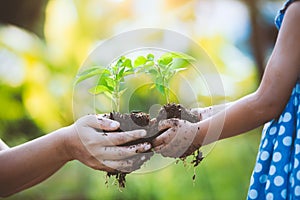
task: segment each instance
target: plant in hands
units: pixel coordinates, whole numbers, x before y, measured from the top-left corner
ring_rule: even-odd
[[[113,101],[114,109],[118,113],[112,112],[109,116],[109,118],[121,122],[120,131],[134,130],[138,128],[142,128],[147,130],[147,138],[138,141],[144,141],[152,143],[152,139],[168,128],[158,128],[159,121],[164,119],[177,118],[188,120],[192,122],[198,121],[197,117],[190,113],[180,105],[170,104],[170,80],[179,72],[186,69],[191,62],[196,60],[195,59],[185,54],[177,52],[167,52],[162,55],[156,60],[153,54],[149,54],[146,56],[139,56],[132,61],[124,56],[120,57],[116,62],[112,64],[106,69],[102,67],[94,67],[79,74],[76,81],[76,84],[95,76],[100,76],[95,86],[88,90],[93,94],[99,94],[103,93]],[[143,113],[139,114],[123,115],[119,113],[120,101],[121,96],[126,90],[126,88],[121,88],[121,84],[125,82],[125,77],[135,73],[145,73],[150,75],[153,81],[153,86],[165,97],[167,105],[163,107],[159,114],[155,120],[150,120],[148,114]],[[119,183],[125,181],[125,174],[122,172],[117,172],[116,175]],[[165,156],[172,156],[168,153],[161,153]],[[182,154],[172,157],[182,157],[183,151]],[[186,147],[190,145],[180,144]],[[131,124],[133,119],[135,124]],[[182,151],[182,148],[177,150]],[[180,140],[173,140],[177,142]],[[137,123],[138,120],[141,124]],[[134,142],[129,144],[135,144]]]

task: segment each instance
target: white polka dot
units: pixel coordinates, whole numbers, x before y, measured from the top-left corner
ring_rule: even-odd
[[[282,156],[280,152],[275,152],[277,153],[274,153],[273,157],[273,161],[276,162],[280,161],[282,157]]]
[[[285,127],[284,126],[280,126],[279,133],[277,134],[281,135],[285,133]]]
[[[296,90],[294,90],[298,93],[300,93],[300,85],[296,85]]]
[[[297,131],[297,138],[300,138],[300,129],[298,130]]]
[[[294,105],[297,106],[298,104],[298,98],[296,96],[294,100]]]
[[[259,163],[257,163],[255,167],[255,170],[253,170],[257,173],[259,173],[262,169],[262,165]]]
[[[274,145],[274,149],[277,149],[278,145],[278,141],[276,141]]]
[[[287,190],[285,188],[283,191],[282,189],[281,195],[283,199],[286,199]]]
[[[300,196],[300,186],[296,186],[295,189],[295,194],[296,196]]]
[[[272,127],[270,130],[269,134],[272,135],[273,135],[277,132],[277,128],[276,127]]]
[[[252,174],[250,181],[250,186],[253,185],[254,181],[254,178]]]
[[[292,137],[288,136],[286,136],[283,140],[283,144],[286,146],[290,146],[292,143]]]
[[[251,189],[249,192],[249,197],[252,199],[256,199],[258,195],[258,193],[255,189]]]
[[[268,193],[266,196],[266,200],[273,200],[274,198],[274,197],[272,193]]]
[[[284,168],[285,173],[288,173],[289,172],[289,168],[290,164],[286,164],[284,167]]]
[[[262,146],[264,148],[266,148],[267,144],[268,144],[268,140],[266,138]]]
[[[267,160],[269,157],[269,153],[267,151],[263,151],[261,154],[260,158],[262,158],[260,159],[264,161]]]
[[[299,113],[300,111],[300,106],[299,104],[297,113]]]
[[[299,166],[299,162],[298,159],[295,158],[294,164],[294,168],[297,168]]]
[[[267,180],[266,185],[266,190],[268,190],[270,186],[270,182],[271,181]]]
[[[295,182],[293,177],[291,176],[290,175],[290,180],[289,180],[292,187],[294,186]]]
[[[270,175],[274,175],[276,171],[276,169],[274,165],[273,164],[270,168],[269,173]]]
[[[281,114],[278,121],[278,123],[281,123],[283,118],[283,116]]]
[[[296,175],[297,179],[300,180],[300,171],[298,171]]]
[[[290,113],[288,112],[287,111],[284,115],[283,120],[283,122],[289,122],[291,119],[292,118]]]
[[[300,152],[300,145],[298,144],[297,143],[295,147],[296,151],[295,149],[295,154],[299,154]]]
[[[262,184],[266,182],[268,177],[268,176],[264,174],[265,175],[261,175],[259,179],[260,183],[262,183]]]
[[[284,179],[280,176],[276,176],[274,180],[274,184],[277,186],[281,186],[284,182]]]

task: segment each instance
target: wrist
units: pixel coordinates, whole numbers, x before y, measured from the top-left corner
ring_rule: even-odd
[[[198,148],[198,149],[203,145],[203,141],[204,137],[203,134],[204,132],[202,127],[201,126],[201,122],[196,123],[194,125],[196,130],[196,134],[194,139],[193,142],[193,146]]]
[[[64,158],[67,162],[75,159],[75,153],[74,153],[76,149],[76,141],[75,143],[76,137],[76,128],[73,126],[75,125],[70,125],[70,126],[59,129],[62,131],[61,134],[63,138],[62,141],[62,153]]]

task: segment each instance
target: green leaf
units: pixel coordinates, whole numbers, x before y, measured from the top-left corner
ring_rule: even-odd
[[[147,61],[145,64],[145,66],[146,68],[153,67],[155,63],[153,62],[155,61]]]
[[[154,61],[154,55],[152,54],[148,54],[147,56],[147,60],[150,61]]]
[[[122,66],[126,58],[125,56],[121,56],[118,60],[115,66],[119,67]]]
[[[178,52],[167,52],[169,53],[165,53],[173,58],[177,58],[186,60],[191,62],[192,61],[196,61],[196,59],[191,56],[188,55],[184,53]]]
[[[157,84],[156,82],[155,86],[160,93],[165,96],[166,95],[165,90],[165,86],[164,86],[160,84]]]
[[[169,63],[171,63],[173,59],[172,56],[169,55],[169,54],[165,54],[163,55],[159,58],[157,62],[158,62],[158,65],[162,67],[166,67]]]
[[[172,63],[170,68],[175,69],[186,68],[190,63],[190,62],[184,59],[174,59]]]
[[[116,82],[110,77],[108,77],[105,79],[105,83],[103,85],[107,87],[109,90],[113,91],[116,86]]]
[[[89,78],[102,73],[104,69],[102,69],[99,67],[95,67],[88,69],[77,75],[74,85],[75,83],[75,85]]]
[[[89,92],[95,95],[98,94],[102,93],[107,92],[111,93],[110,89],[103,85],[98,85],[89,89]]]
[[[121,67],[119,72],[116,77],[116,80],[121,80],[119,79],[123,78],[123,75],[126,67],[122,66],[124,67]]]
[[[139,56],[135,59],[134,64],[134,66],[135,68],[143,65],[147,63],[147,59],[143,56]]]
[[[122,66],[124,66],[130,69],[132,69],[132,63],[130,59],[125,59],[125,61],[124,61]]]
[[[105,69],[105,71],[104,69],[98,80],[97,85],[107,85],[107,79],[111,79],[110,75],[111,77],[111,72],[109,70]]]

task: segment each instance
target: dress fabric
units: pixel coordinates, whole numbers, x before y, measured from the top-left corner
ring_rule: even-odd
[[[293,90],[289,100],[284,110],[278,119],[274,119],[266,124],[263,129],[261,141],[254,169],[252,173],[247,199],[250,200],[254,199],[261,200],[278,200],[285,199],[300,200],[300,108],[299,104],[300,98],[300,82],[299,78]],[[285,11],[290,4],[295,1],[290,0],[285,3],[283,7],[279,12],[274,22],[279,30],[284,16]]]

